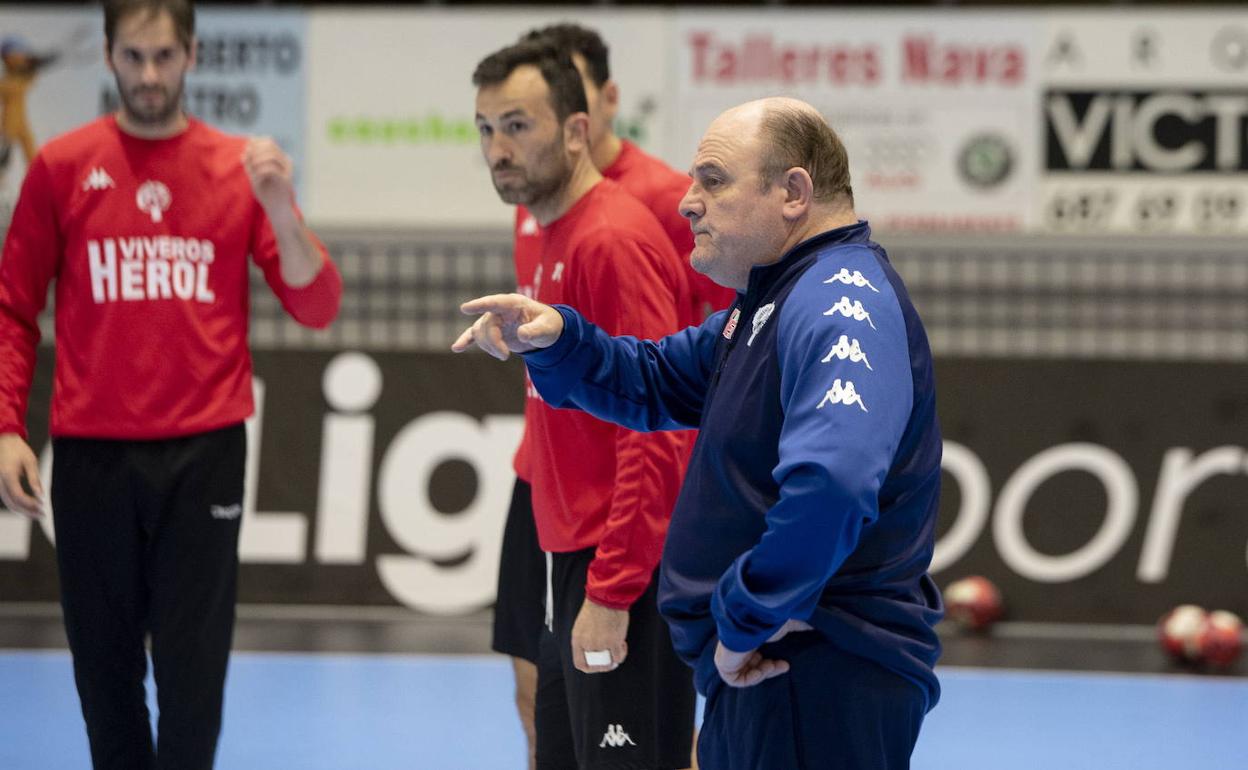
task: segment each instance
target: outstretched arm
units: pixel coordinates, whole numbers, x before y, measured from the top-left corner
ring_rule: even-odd
[[[716,313],[699,327],[691,327],[655,342],[627,336],[612,337],[568,306],[548,306],[517,294],[486,296],[460,306],[466,314],[481,313],[481,317],[456,340],[451,349],[460,353],[475,345],[503,361],[512,353],[523,353],[531,379],[547,404],[557,407],[574,407],[633,430],[648,431],[693,428],[700,423],[702,404],[711,375],[718,337],[724,323],[725,313]]]

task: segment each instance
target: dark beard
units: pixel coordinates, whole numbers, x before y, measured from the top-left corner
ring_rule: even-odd
[[[171,96],[159,111],[146,110],[131,101],[129,94],[122,87],[118,81],[118,92],[123,110],[128,120],[135,125],[148,126],[159,126],[170,122],[182,110],[182,99],[184,88],[184,83],[180,83],[177,90]]]
[[[514,205],[518,204],[530,207],[559,195],[566,185],[571,174],[571,167],[564,153],[564,143],[561,135],[543,150],[529,168],[538,170],[539,175],[536,179],[526,178],[524,186],[504,189],[495,184],[495,188],[503,202]]]

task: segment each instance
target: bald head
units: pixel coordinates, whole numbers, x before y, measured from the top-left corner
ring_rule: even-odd
[[[786,97],[771,97],[745,103],[725,111],[713,122],[723,130],[755,138],[760,163],[759,172],[763,184],[771,184],[791,168],[804,168],[813,180],[815,204],[839,203],[853,207],[853,196],[846,150],[838,137],[821,114],[811,105],[798,99]]]

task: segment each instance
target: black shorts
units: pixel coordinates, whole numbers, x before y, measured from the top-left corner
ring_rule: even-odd
[[[544,625],[546,584],[545,556],[539,546],[531,499],[531,486],[526,482],[517,478],[506,521],[501,553],[491,647],[496,652],[538,663],[539,643]]]
[[[675,654],[666,624],[659,615],[656,602],[657,571],[645,593],[631,607],[627,636],[628,656],[614,672],[586,674],[574,669],[571,658],[571,631],[584,599],[587,570],[596,553],[594,547],[582,551],[552,554],[553,631],[543,629],[538,670],[538,688],[536,698],[537,767],[541,770],[587,769],[616,770],[667,770],[690,767],[696,698],[690,669]]]

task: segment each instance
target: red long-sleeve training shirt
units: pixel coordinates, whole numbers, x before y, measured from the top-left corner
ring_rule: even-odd
[[[551,409],[530,389],[525,412],[535,520],[542,550],[562,553],[596,546],[586,583],[586,595],[599,604],[619,609],[628,607],[645,591],[660,557],[670,515],[683,477],[690,433],[634,433],[576,411]],[[687,295],[687,280],[668,239],[649,210],[615,183],[605,179],[542,231],[541,260],[534,288],[539,302],[571,304],[610,333],[657,339],[681,328],[677,302]]]
[[[312,283],[296,290],[282,281],[275,236],[240,162],[247,139],[227,135],[194,119],[184,132],[168,139],[146,140],[126,135],[109,115],[49,142],[30,165],[0,259],[0,432],[26,433],[24,420],[39,334],[37,319],[45,304],[49,283],[56,281],[56,362],[50,427],[52,435],[123,439],[149,439],[188,435],[240,422],[253,412],[250,353],[247,346],[249,301],[247,257],[251,255],[286,310],[302,324],[323,328],[336,316],[342,291],[341,277],[319,242],[324,265]]]
[[[717,284],[693,269],[689,261],[694,242],[689,222],[679,213],[679,203],[689,188],[690,180],[688,176],[675,170],[629,141],[623,139],[620,152],[611,165],[602,171],[603,176],[616,182],[651,211],[671,242],[688,283],[689,291],[684,298],[678,298],[679,328],[700,324],[709,313],[728,307],[736,297],[735,291]],[[524,206],[516,206],[513,254],[519,292],[533,297],[533,282],[540,259],[542,244],[541,228]],[[513,466],[520,479],[531,480],[528,444],[530,440],[527,430],[514,457]]]

